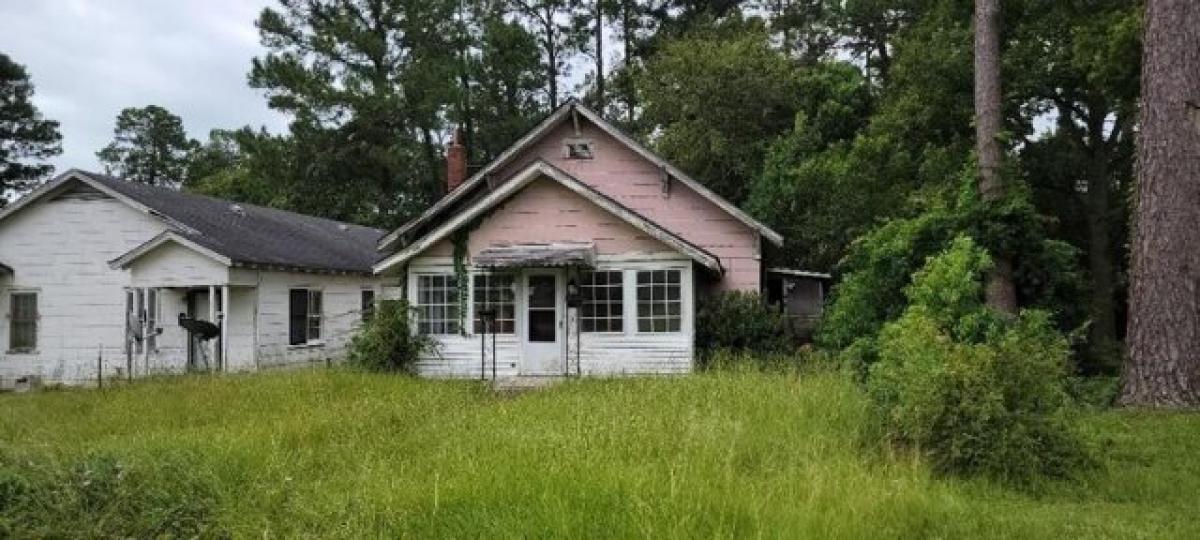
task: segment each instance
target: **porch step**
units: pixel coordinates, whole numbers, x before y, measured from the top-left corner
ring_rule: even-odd
[[[514,377],[501,378],[491,381],[491,386],[494,391],[506,393],[519,393],[549,387],[564,381],[567,378],[559,376],[518,376]]]

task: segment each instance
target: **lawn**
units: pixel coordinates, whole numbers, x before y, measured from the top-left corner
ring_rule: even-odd
[[[985,481],[938,478],[919,459],[880,452],[867,443],[868,406],[854,385],[836,374],[783,375],[718,373],[677,378],[576,381],[514,397],[494,394],[475,382],[426,381],[334,370],[237,376],[175,378],[98,391],[62,391],[0,396],[0,536],[151,536],[166,533],[208,536],[464,537],[495,536],[928,538],[933,537],[1200,537],[1200,415],[1107,412],[1086,414],[1082,421],[1102,447],[1100,467],[1071,482],[1054,482],[1033,492],[1001,487]]]

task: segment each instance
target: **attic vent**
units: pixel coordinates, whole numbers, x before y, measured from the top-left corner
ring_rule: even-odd
[[[237,204],[232,204],[230,207],[231,212],[240,216],[245,216],[245,210],[241,205]]]
[[[563,156],[567,159],[590,159],[594,158],[592,141],[584,139],[566,139],[564,142],[564,149]]]

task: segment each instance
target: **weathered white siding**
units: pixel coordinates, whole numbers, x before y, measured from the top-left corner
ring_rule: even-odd
[[[381,279],[369,277],[309,274],[265,271],[259,273],[257,310],[258,332],[252,347],[259,352],[259,368],[309,362],[321,362],[327,359],[338,359],[344,355],[346,346],[361,323],[361,291],[367,288],[380,292]],[[321,345],[289,346],[289,290],[294,288],[315,288],[323,291],[323,311]],[[238,339],[231,337],[231,345],[252,337],[244,335]]]
[[[0,385],[7,386],[16,377],[35,375],[51,382],[86,384],[96,380],[98,356],[103,359],[107,377],[125,366],[124,343],[124,288],[130,284],[128,272],[110,269],[108,262],[166,229],[162,222],[113,199],[91,197],[48,199],[33,204],[6,218],[0,227],[0,259],[15,270],[0,292],[0,313],[6,316],[0,327]],[[38,291],[39,322],[36,354],[9,354],[8,293],[14,288]]]
[[[139,257],[129,270],[133,286],[180,287],[213,284],[223,284],[228,282],[230,274],[229,268],[221,263],[192,249],[173,242],[167,242]]]
[[[0,260],[13,268],[14,274],[0,276],[0,388],[11,386],[16,377],[39,376],[44,383],[95,384],[101,362],[106,379],[124,375],[131,364],[133,375],[182,372],[187,368],[188,336],[176,321],[179,315],[187,312],[187,289],[199,286],[202,292],[196,296],[196,316],[208,320],[207,285],[229,284],[227,370],[238,371],[340,358],[361,320],[360,290],[368,288],[380,293],[382,279],[372,277],[233,269],[179,244],[167,243],[140,257],[129,270],[112,269],[108,263],[166,230],[166,223],[118,201],[87,190],[62,198],[51,196],[22,209],[0,222]],[[125,344],[126,292],[129,287],[157,287],[161,334],[155,337],[156,348],[127,357]],[[321,343],[294,347],[288,345],[288,289],[293,288],[320,288],[324,293]],[[40,317],[36,352],[25,354],[9,353],[9,294],[15,290],[37,292]]]

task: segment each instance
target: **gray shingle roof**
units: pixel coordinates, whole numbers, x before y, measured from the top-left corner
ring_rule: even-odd
[[[148,208],[181,226],[180,234],[202,246],[231,259],[235,265],[277,267],[300,270],[369,273],[378,256],[375,245],[385,232],[377,229],[248,204],[239,203],[126,181],[100,174],[75,171]]]

